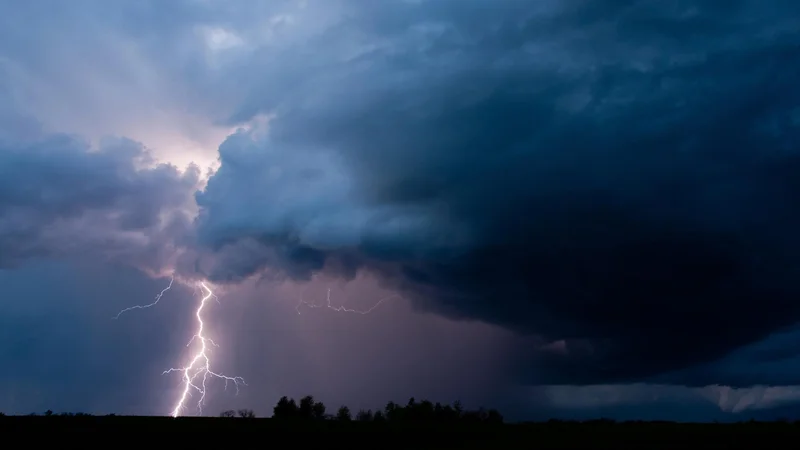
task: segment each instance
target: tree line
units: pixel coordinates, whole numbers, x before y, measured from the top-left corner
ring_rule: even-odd
[[[281,397],[273,409],[273,419],[284,421],[314,421],[331,420],[343,422],[355,421],[364,422],[421,423],[448,423],[503,424],[503,417],[496,409],[489,409],[465,410],[457,400],[453,405],[436,403],[426,400],[417,402],[412,396],[405,406],[391,401],[381,410],[362,409],[353,414],[347,405],[340,406],[334,414],[330,414],[325,404],[308,395],[302,398],[297,402],[292,398],[286,396]],[[254,411],[245,409],[237,412],[232,410],[221,412],[220,417],[238,417],[250,418],[255,417]]]
[[[334,413],[330,413],[324,403],[316,400],[313,396],[307,395],[298,402],[286,396],[281,397],[273,408],[272,418],[278,421],[303,422],[320,421],[390,423],[487,424],[503,424],[503,417],[496,409],[465,410],[459,401],[449,404],[434,403],[428,400],[416,401],[413,397],[404,405],[391,401],[381,410],[362,409],[353,414],[347,405],[340,406]],[[252,409],[224,410],[219,416],[223,418],[257,418],[255,413]],[[58,413],[48,410],[41,415],[48,417],[52,416],[63,417],[89,417],[93,415],[82,413]],[[38,416],[36,412],[29,416]],[[109,418],[116,414],[108,414]],[[6,415],[0,412],[0,417]]]

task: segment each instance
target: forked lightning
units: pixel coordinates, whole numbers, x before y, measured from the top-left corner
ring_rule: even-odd
[[[205,292],[195,312],[196,322],[196,331],[186,347],[198,340],[200,348],[192,357],[187,365],[181,368],[172,368],[163,372],[164,374],[179,372],[182,376],[182,387],[181,394],[171,413],[172,417],[178,417],[186,408],[186,404],[193,393],[199,396],[197,404],[198,414],[202,414],[202,406],[205,400],[207,389],[207,382],[212,378],[224,379],[226,388],[230,382],[235,384],[238,393],[240,384],[247,385],[241,377],[232,377],[221,374],[212,370],[209,344],[216,347],[216,343],[204,334],[204,323],[202,313],[210,299],[218,299],[206,283],[202,282],[198,286]],[[124,313],[136,309],[143,309],[155,306],[166,292],[172,287],[174,280],[173,275],[168,286],[157,295],[155,301],[149,304],[130,307],[119,312],[114,318],[118,318]]]
[[[211,368],[211,361],[209,355],[211,351],[208,344],[217,346],[212,340],[204,335],[204,325],[202,312],[210,298],[217,299],[213,292],[205,283],[201,282],[200,285],[207,293],[202,299],[195,313],[197,324],[197,330],[187,346],[197,339],[200,343],[200,348],[187,365],[181,368],[171,368],[163,373],[182,372],[183,389],[180,397],[171,413],[172,417],[178,417],[186,407],[186,403],[194,390],[199,396],[197,404],[198,413],[202,415],[202,406],[205,400],[207,385],[207,381],[211,378],[216,378],[224,380],[226,389],[230,382],[234,383],[238,394],[239,390],[239,383],[247,385],[241,377],[232,377],[214,372]]]
[[[200,282],[199,287],[204,293],[195,312],[196,322],[196,331],[186,347],[199,340],[199,348],[185,367],[167,369],[162,373],[167,374],[177,372],[181,373],[182,385],[181,394],[171,413],[171,417],[178,417],[186,410],[189,399],[194,394],[198,396],[197,407],[198,414],[202,414],[202,407],[206,398],[208,380],[215,378],[223,380],[227,389],[229,383],[234,383],[238,395],[240,385],[247,385],[241,377],[233,377],[221,374],[212,370],[211,350],[210,346],[219,347],[209,337],[204,334],[205,328],[203,317],[203,312],[209,300],[213,299],[218,301],[217,297],[205,282]],[[347,308],[343,306],[334,307],[331,303],[331,290],[328,289],[325,303],[317,304],[305,301],[301,298],[295,309],[300,315],[300,306],[305,305],[309,308],[324,308],[339,312],[353,313],[365,315],[373,311],[385,301],[399,296],[395,294],[383,298],[370,308],[366,310],[359,310]],[[155,306],[172,286],[175,280],[172,275],[169,285],[158,294],[152,303],[144,305],[138,305],[121,310],[113,319],[118,319],[121,315],[132,310],[149,308]]]

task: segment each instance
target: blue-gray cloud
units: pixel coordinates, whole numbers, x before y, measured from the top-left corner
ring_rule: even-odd
[[[592,383],[637,380],[712,361],[798,321],[795,253],[800,216],[792,200],[800,194],[796,79],[800,73],[795,3],[742,1],[721,5],[709,2],[449,2],[437,2],[393,2],[349,11],[345,19],[299,42],[251,61],[252,93],[230,123],[261,115],[269,122],[235,133],[220,148],[221,167],[198,197],[200,241],[219,252],[221,263],[207,271],[212,278],[235,280],[266,268],[302,278],[329,267],[372,270],[413,299],[418,307],[455,317],[483,320],[566,343],[565,353],[529,351],[522,368],[540,382]],[[771,382],[768,372],[750,381]],[[718,383],[736,382],[720,372]]]
[[[171,263],[186,238],[191,225],[190,198],[199,185],[199,173],[195,167],[182,173],[173,166],[166,164],[154,164],[147,151],[141,144],[125,139],[106,139],[95,149],[74,136],[44,134],[27,140],[0,142],[0,268],[15,267],[32,258],[53,258],[76,256],[127,263],[147,270],[158,271]]]
[[[370,271],[425,311],[498,324],[528,338],[514,348],[525,383],[598,383],[645,380],[662,383],[747,385],[790,382],[797,354],[783,332],[798,322],[796,263],[798,214],[792,200],[800,193],[798,148],[798,4],[787,1],[521,1],[509,0],[235,2],[217,0],[0,2],[0,234],[0,267],[19,267],[23,261],[54,257],[111,260],[158,272],[175,265],[184,276],[237,282],[251,275],[307,279],[320,270],[353,277],[357,270]],[[189,222],[198,173],[147,160],[152,152],[132,140],[116,139],[93,147],[64,132],[134,134],[153,129],[153,143],[170,130],[206,142],[207,128],[241,126],[219,149],[221,167],[195,199],[201,211],[197,223]]]

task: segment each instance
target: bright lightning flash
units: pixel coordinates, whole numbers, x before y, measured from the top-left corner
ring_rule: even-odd
[[[183,391],[172,412],[172,417],[177,417],[186,408],[186,404],[193,391],[199,395],[197,404],[198,412],[202,415],[202,407],[204,403],[207,390],[207,383],[210,378],[216,378],[224,380],[226,389],[230,382],[234,383],[238,395],[240,383],[246,385],[242,377],[231,377],[212,371],[210,356],[211,351],[208,344],[218,347],[212,340],[204,335],[204,325],[202,313],[209,299],[213,298],[218,301],[213,292],[205,283],[201,282],[200,286],[208,293],[203,297],[195,313],[197,326],[197,330],[187,346],[197,339],[200,343],[200,348],[185,367],[166,370],[164,374],[175,372],[182,372],[183,386]]]
[[[300,306],[304,305],[310,308],[326,308],[338,312],[352,313],[365,315],[370,313],[383,303],[383,302],[395,297],[399,297],[399,295],[395,294],[382,298],[373,306],[366,310],[349,309],[344,306],[333,307],[331,301],[331,290],[329,287],[327,291],[326,302],[323,304],[317,304],[306,301],[301,297],[296,307],[297,314],[300,314]]]
[[[208,344],[218,347],[216,343],[204,334],[204,323],[202,313],[210,299],[219,300],[206,283],[202,282],[198,286],[205,292],[195,312],[197,328],[195,333],[187,345],[187,347],[198,340],[200,347],[186,366],[179,368],[172,368],[163,372],[163,375],[179,371],[182,375],[182,383],[183,387],[180,397],[171,413],[171,417],[178,417],[186,408],[186,404],[193,393],[199,395],[197,405],[198,413],[202,415],[202,407],[205,401],[208,381],[213,378],[221,379],[225,381],[226,390],[230,382],[234,383],[238,395],[240,384],[247,385],[241,377],[231,377],[215,372],[211,368],[211,349]],[[114,318],[116,319],[124,313],[136,309],[145,309],[156,305],[167,291],[172,287],[174,280],[173,275],[168,286],[158,294],[152,303],[145,305],[139,305],[127,308],[119,312]]]
[[[238,395],[240,385],[247,385],[241,377],[231,377],[212,371],[211,354],[212,350],[209,345],[219,347],[216,343],[204,334],[205,328],[203,317],[203,312],[210,299],[219,300],[206,283],[202,282],[198,286],[205,292],[195,312],[196,322],[196,331],[186,347],[199,340],[199,348],[185,367],[177,368],[172,368],[163,372],[163,374],[178,372],[182,374],[182,392],[171,413],[171,417],[178,417],[187,407],[187,403],[192,394],[198,395],[197,407],[199,415],[201,414],[207,391],[207,383],[213,378],[224,380],[226,390],[230,383],[234,383]],[[344,306],[334,307],[331,302],[331,289],[328,289],[325,304],[317,304],[306,301],[301,297],[295,311],[300,314],[300,306],[304,305],[310,308],[325,308],[333,311],[366,315],[373,311],[384,302],[400,295],[394,294],[383,298],[370,308],[366,310],[349,309]],[[168,286],[157,295],[152,303],[144,305],[138,305],[121,310],[113,319],[118,319],[122,314],[137,309],[145,309],[155,306],[167,291],[171,289],[175,280],[173,275]]]

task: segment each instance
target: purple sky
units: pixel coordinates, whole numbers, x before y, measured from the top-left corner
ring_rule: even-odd
[[[197,350],[195,312],[206,281],[219,297],[204,310],[205,336],[212,339],[212,370],[245,379],[239,391],[215,381],[208,388],[204,413],[214,415],[227,408],[250,408],[266,416],[279,397],[313,395],[331,407],[374,408],[411,397],[497,408],[513,419],[609,417],[714,420],[800,416],[800,348],[797,273],[800,179],[799,7],[797,2],[607,0],[382,0],[224,1],[220,0],[0,1],[0,292],[0,412],[17,413],[51,410],[168,415],[182,391],[180,375],[161,372],[190,360]],[[176,282],[156,306],[114,317],[120,309],[150,303],[174,274]],[[367,315],[300,304],[324,305],[328,288],[332,306],[365,311],[387,298]],[[197,391],[182,412],[196,414]]]

